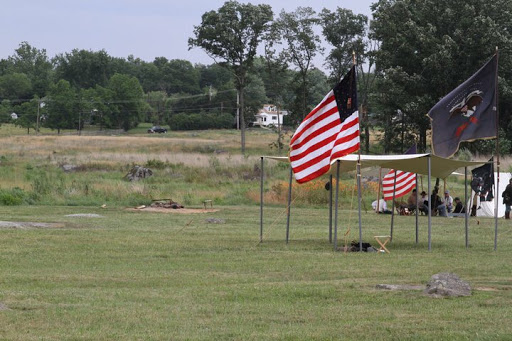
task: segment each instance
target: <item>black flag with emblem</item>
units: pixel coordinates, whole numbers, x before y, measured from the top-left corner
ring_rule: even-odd
[[[471,171],[472,175],[471,188],[476,194],[480,196],[480,201],[492,201],[494,197],[492,190],[494,185],[494,167],[493,158],[491,158],[488,163],[482,166],[476,168]]]
[[[497,65],[497,58],[495,54],[484,66],[463,83],[439,101],[428,113],[431,120],[432,130],[432,146],[433,154],[442,157],[449,157],[457,152],[460,142],[496,137],[497,126],[496,89]]]

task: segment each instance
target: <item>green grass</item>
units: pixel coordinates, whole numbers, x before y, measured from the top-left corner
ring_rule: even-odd
[[[0,208],[2,220],[17,221],[59,222],[67,225],[63,229],[0,229],[0,302],[10,309],[0,311],[0,339],[92,339],[253,340],[276,339],[292,340],[367,339],[508,339],[512,334],[512,326],[506,322],[511,313],[512,287],[510,224],[501,221],[498,252],[493,251],[493,219],[470,220],[470,250],[464,248],[463,219],[433,218],[432,252],[427,251],[426,218],[420,217],[420,244],[414,244],[414,217],[396,217],[395,237],[388,254],[335,253],[327,240],[327,209],[292,208],[290,244],[284,242],[286,216],[282,207],[265,208],[264,243],[259,243],[259,212],[256,206],[224,206],[216,213],[191,215],[132,212],[119,208],[17,206]],[[425,284],[433,273],[455,272],[475,289],[471,297],[448,299],[432,299],[414,291],[389,292],[376,290],[375,284]],[[363,212],[363,240],[374,244],[372,235],[388,234],[390,217]],[[350,228],[349,239],[357,239],[357,211],[340,211],[340,237]],[[98,213],[104,218],[72,218],[64,215],[77,213]],[[207,217],[223,219],[226,224],[206,224]]]
[[[237,340],[426,339],[512,339],[512,326],[507,322],[512,313],[511,223],[501,220],[498,251],[493,251],[494,227],[492,219],[470,220],[470,249],[464,247],[463,219],[433,218],[432,252],[428,252],[426,217],[420,217],[419,244],[415,244],[414,217],[397,217],[391,254],[346,254],[334,251],[327,239],[327,191],[323,190],[324,180],[303,186],[294,192],[289,245],[284,242],[285,235],[288,165],[266,162],[264,243],[259,244],[259,155],[279,155],[270,145],[277,135],[262,129],[247,131],[247,155],[239,156],[240,132],[227,130],[172,132],[149,136],[144,125],[122,136],[55,136],[56,132],[45,132],[43,136],[33,136],[8,124],[0,127],[0,221],[59,222],[64,228],[0,228],[0,339],[17,340],[53,339],[124,340]],[[389,292],[376,290],[375,284],[425,284],[434,273],[453,271],[475,288],[471,297],[452,299],[433,299],[414,291]],[[219,212],[193,215],[129,212],[124,207],[148,203],[155,198],[172,198],[188,207],[199,206],[204,199],[211,199]],[[353,193],[354,174],[344,174],[342,183],[339,244],[358,238],[357,215]],[[373,235],[389,234],[390,217],[363,212],[363,240],[374,244]],[[123,177],[133,164],[146,165],[154,170],[154,177],[135,183],[124,181]],[[460,178],[450,177],[446,183],[453,196],[462,196],[463,184]],[[103,218],[74,218],[65,216],[73,213],[98,213]],[[368,186],[363,200],[368,208],[376,196]],[[69,174],[60,169],[63,164],[74,164],[78,168]],[[209,224],[204,221],[209,217],[223,219],[225,224]],[[378,175],[377,169],[364,169],[363,176]],[[107,209],[98,208],[106,202]]]

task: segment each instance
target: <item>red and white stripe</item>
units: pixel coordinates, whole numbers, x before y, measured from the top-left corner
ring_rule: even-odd
[[[324,174],[329,171],[331,163],[334,159],[347,155],[358,150],[360,145],[359,132],[359,122],[358,111],[356,111],[343,122],[341,122],[334,94],[332,89],[317,106],[309,113],[293,135],[290,144],[290,159],[292,168],[297,182],[302,183],[312,180]]]
[[[416,173],[405,172],[397,170],[396,173],[396,177],[395,198],[401,197],[405,195],[415,188],[416,184]],[[383,190],[384,200],[393,200],[393,189],[395,185],[395,170],[390,170],[384,177],[382,181],[382,186]]]

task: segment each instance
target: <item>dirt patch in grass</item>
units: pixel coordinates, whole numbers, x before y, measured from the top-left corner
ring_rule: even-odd
[[[147,212],[167,213],[186,214],[191,214],[210,213],[217,212],[220,210],[218,209],[205,209],[201,208],[197,209],[193,208],[182,208],[178,209],[166,208],[161,208],[147,207],[145,208],[127,208],[128,211]]]
[[[6,305],[1,302],[0,303],[0,311],[2,311],[9,310],[9,309]]]
[[[63,223],[51,223],[29,222],[20,222],[4,221],[0,221],[0,229],[9,229],[13,228],[20,229],[24,229],[45,228],[64,228],[67,226]]]

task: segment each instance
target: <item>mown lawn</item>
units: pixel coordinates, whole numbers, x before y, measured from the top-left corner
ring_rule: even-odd
[[[265,207],[264,243],[259,243],[259,207],[246,205],[217,207],[219,212],[193,215],[125,211],[123,207],[96,208],[92,207],[0,206],[0,220],[63,223],[63,228],[0,228],[0,339],[23,340],[47,339],[208,340],[236,340],[423,339],[512,339],[512,326],[509,322],[512,311],[511,223],[501,220],[498,251],[493,251],[494,227],[492,219],[472,219],[470,223],[470,249],[464,248],[464,219],[433,217],[432,252],[427,251],[427,220],[420,216],[420,244],[414,244],[414,217],[396,217],[395,239],[389,248],[392,254],[333,252],[327,238],[327,210],[318,208],[292,208],[290,243],[284,243],[286,218],[283,207]],[[472,297],[433,300],[416,291],[382,291],[374,289],[376,284],[424,284],[437,272],[455,272],[474,288]],[[363,212],[363,239],[373,244],[373,235],[388,234],[390,217]],[[343,210],[340,214],[340,244],[349,227],[347,240],[357,239],[357,212]],[[101,214],[101,218],[65,217],[76,213]],[[223,219],[223,224],[207,224],[206,218]]]

